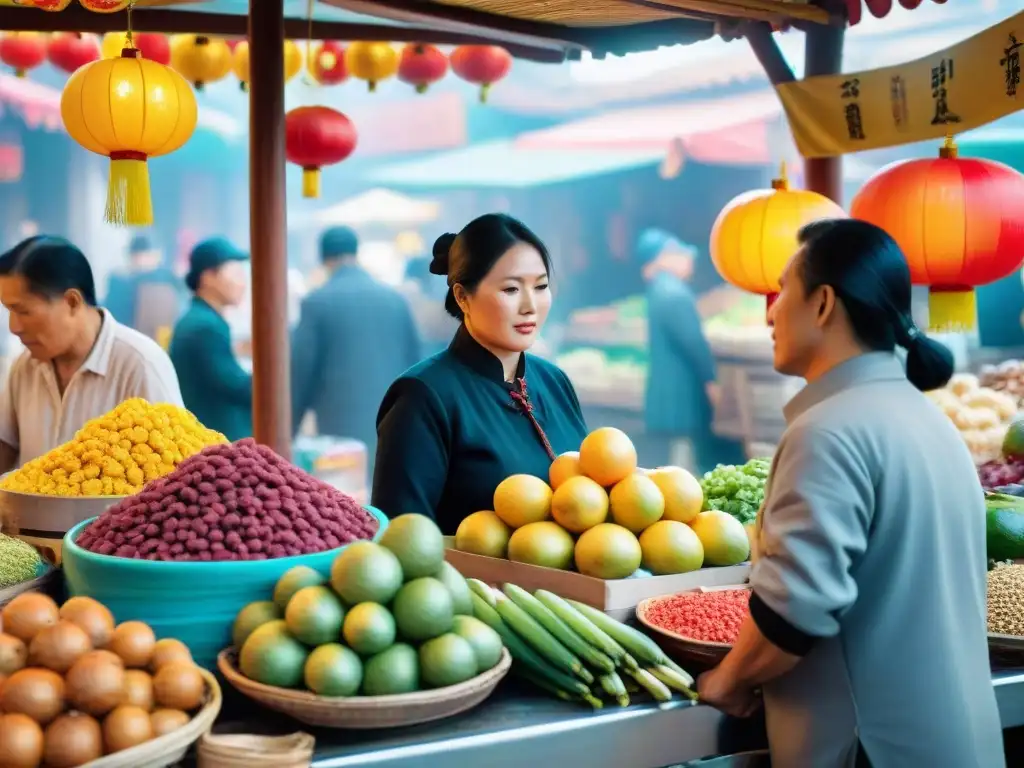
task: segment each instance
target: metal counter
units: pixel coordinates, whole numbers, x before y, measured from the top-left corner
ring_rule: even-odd
[[[385,766],[389,768],[422,768],[429,765],[443,765],[447,768],[512,768],[571,765],[585,755],[588,768],[655,768],[681,764],[715,755],[734,754],[766,747],[762,717],[742,721],[729,718],[709,707],[676,701],[660,706],[647,702],[624,709],[608,708],[597,712],[539,695],[509,680],[485,703],[465,715],[425,725],[384,731],[336,731],[304,728],[281,716],[262,711],[243,701],[231,690],[225,690],[225,711],[216,731],[221,732],[287,733],[300,728],[316,735],[317,745],[313,768],[346,768],[350,766]],[[1024,669],[992,673],[1004,729],[1024,726]]]

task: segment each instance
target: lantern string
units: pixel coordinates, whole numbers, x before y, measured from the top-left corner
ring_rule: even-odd
[[[318,79],[310,74],[314,71],[313,54],[313,36],[314,6],[315,0],[308,0],[307,5],[308,27],[306,45],[306,71],[303,78],[306,85],[319,85]]]
[[[135,2],[132,0],[128,5],[126,10],[127,26],[126,37],[127,47],[134,48],[133,33],[133,10]]]

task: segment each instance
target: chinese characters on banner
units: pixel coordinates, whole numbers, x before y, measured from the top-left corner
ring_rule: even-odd
[[[960,43],[925,58],[891,67],[844,75],[814,77],[779,85],[776,89],[785,110],[796,145],[804,157],[826,157],[932,139],[973,129],[1024,108],[1024,94],[1020,81],[1020,56],[1024,41],[1024,11]]]

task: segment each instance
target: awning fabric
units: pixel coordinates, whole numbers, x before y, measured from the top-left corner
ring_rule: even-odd
[[[850,26],[855,25],[862,19],[864,6],[876,18],[884,18],[892,9],[895,0],[845,0]],[[899,5],[909,10],[913,10],[922,4],[923,0],[898,0]],[[943,4],[947,0],[932,0],[932,2]]]

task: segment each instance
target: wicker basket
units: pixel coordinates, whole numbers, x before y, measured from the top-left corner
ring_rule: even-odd
[[[219,685],[214,677],[207,670],[200,669],[207,684],[206,700],[202,708],[187,725],[167,735],[157,738],[133,748],[116,753],[85,764],[82,768],[166,768],[177,765],[184,757],[193,743],[210,731],[221,709],[222,695]]]
[[[660,601],[668,599],[673,596],[660,596],[647,599],[639,603],[636,609],[636,617],[647,633],[675,660],[695,663],[707,666],[715,666],[725,657],[732,648],[732,644],[701,641],[690,638],[660,627],[652,623],[647,616],[648,611]],[[686,591],[718,591],[750,588],[746,585],[733,585],[724,587],[702,588]]]
[[[23,593],[34,591],[40,591],[53,597],[55,592],[60,588],[61,572],[58,568],[50,567],[43,574],[35,578],[4,589],[0,589],[0,609]]]
[[[205,734],[200,741],[198,748],[198,768],[308,768],[312,761],[315,742],[314,736],[299,732],[284,736],[269,736],[249,734],[225,734],[221,735]]]
[[[315,726],[346,729],[391,728],[430,722],[458,714],[477,706],[489,696],[511,668],[511,657],[507,650],[503,651],[502,658],[495,667],[465,682],[443,688],[389,696],[323,697],[307,692],[263,685],[245,677],[238,671],[236,654],[233,649],[227,649],[218,656],[218,669],[227,681],[243,694],[269,708],[288,715],[300,722]]]

